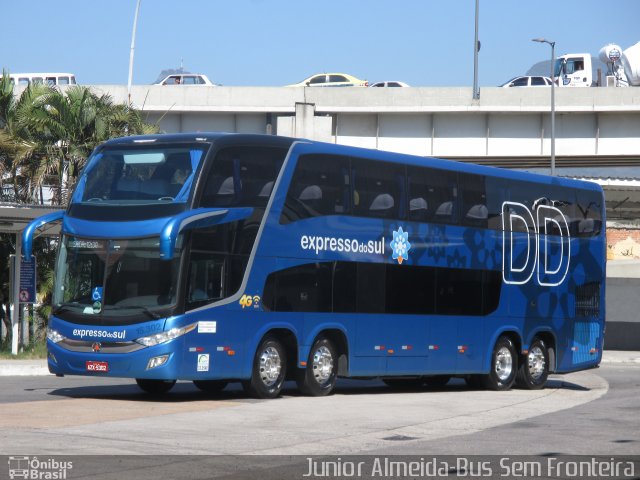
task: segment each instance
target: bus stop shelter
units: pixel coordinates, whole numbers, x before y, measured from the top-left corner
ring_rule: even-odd
[[[61,210],[62,209],[53,206],[31,205],[1,202],[0,205],[0,233],[9,233],[15,235],[15,258],[19,260],[22,256],[22,233],[27,225],[33,220],[45,214]],[[9,283],[11,311],[12,343],[12,354],[18,354],[18,342],[20,302],[20,268],[13,268]],[[59,224],[47,225],[39,234],[44,235],[55,236],[59,234],[60,228]]]

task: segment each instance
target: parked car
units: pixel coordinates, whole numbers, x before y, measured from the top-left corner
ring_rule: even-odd
[[[295,84],[287,85],[289,87],[346,87],[351,86],[364,87],[368,86],[368,81],[359,79],[351,75],[340,73],[324,73],[313,75],[300,82]]]
[[[211,86],[215,85],[208,79],[206,75],[200,74],[173,74],[169,75],[160,81],[155,84],[168,85],[179,85],[200,86],[204,86],[206,85]]]
[[[499,86],[506,88],[513,87],[528,87],[551,86],[551,80],[549,77],[541,76],[518,76],[511,79],[505,83]]]
[[[399,81],[384,81],[380,82],[376,82],[369,86],[371,87],[409,87],[409,85],[403,82]]]

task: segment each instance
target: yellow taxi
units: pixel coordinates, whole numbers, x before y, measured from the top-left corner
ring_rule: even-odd
[[[313,75],[296,84],[286,85],[289,87],[348,87],[352,86],[359,87],[368,87],[368,81],[359,79],[351,75],[340,73],[322,73]]]

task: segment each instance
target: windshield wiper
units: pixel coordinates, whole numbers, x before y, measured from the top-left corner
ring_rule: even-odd
[[[156,313],[150,310],[146,307],[141,305],[131,305],[109,306],[104,306],[103,312],[115,310],[121,310],[136,309],[140,310],[151,318],[154,319],[159,319],[164,318]]]

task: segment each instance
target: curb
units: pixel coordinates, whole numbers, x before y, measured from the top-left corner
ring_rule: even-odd
[[[618,351],[608,351],[604,350],[601,364],[636,365],[640,365],[640,352]]]
[[[38,376],[51,375],[48,369],[47,362],[46,360],[2,360],[0,363],[0,376]]]

